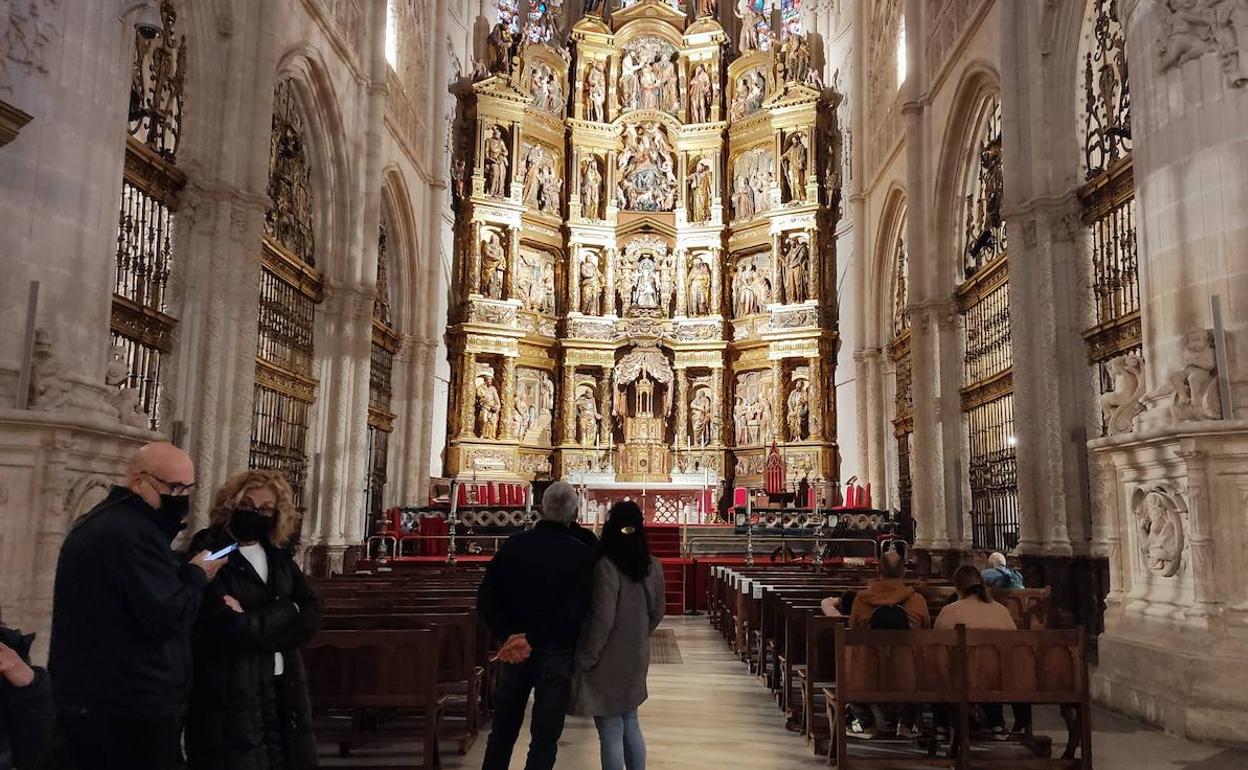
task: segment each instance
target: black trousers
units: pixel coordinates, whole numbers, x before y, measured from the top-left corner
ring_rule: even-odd
[[[180,716],[141,718],[129,718],[101,715],[63,713],[58,715],[58,725],[76,768],[83,770],[179,770],[182,766],[181,744],[182,720]]]
[[[521,729],[530,692],[534,695],[530,732],[530,741],[525,770],[551,770],[555,763],[559,739],[563,729],[567,710],[570,704],[573,649],[538,649],[522,664],[502,664],[495,696],[495,713],[482,766],[483,770],[508,770],[513,750]]]

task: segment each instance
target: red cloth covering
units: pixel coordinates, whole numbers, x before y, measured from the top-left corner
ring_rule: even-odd
[[[786,470],[784,460],[778,450],[777,446],[774,441],[766,461],[765,470],[765,491],[769,494],[781,494],[785,492]]]
[[[418,532],[421,537],[419,544],[419,556],[444,556],[448,553],[449,545],[445,538],[449,533],[449,525],[445,519],[435,516],[426,516],[420,520]]]

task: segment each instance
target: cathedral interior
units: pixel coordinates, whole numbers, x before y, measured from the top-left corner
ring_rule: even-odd
[[[921,564],[937,576],[1002,551],[1034,584],[1051,587],[1054,620],[1094,638],[1091,692],[1097,703],[1186,739],[1248,745],[1248,3],[1243,0],[213,0],[10,1],[0,10],[0,394],[0,599],[6,624],[47,631],[57,550],[75,519],[103,497],[138,444],[165,439],[195,461],[194,515],[205,520],[214,489],[239,468],[277,469],[291,482],[303,520],[298,555],[307,572],[323,576],[405,554],[403,537],[429,519],[451,528],[449,558],[480,556],[527,521],[536,489],[561,478],[581,489],[587,526],[622,496],[641,500],[649,522],[679,531],[679,556],[741,556],[846,533],[903,533]],[[754,500],[765,489],[793,502],[737,520],[734,489]]]

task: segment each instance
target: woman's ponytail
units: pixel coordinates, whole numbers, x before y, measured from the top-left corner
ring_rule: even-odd
[[[988,603],[993,601],[992,597],[983,581],[979,570],[970,565],[963,565],[956,570],[953,579],[956,590],[961,597],[977,596],[982,602]]]

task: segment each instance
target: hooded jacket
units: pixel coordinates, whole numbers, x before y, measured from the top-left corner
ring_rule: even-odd
[[[880,578],[870,584],[856,595],[849,621],[850,627],[868,627],[873,613],[877,608],[887,606],[899,606],[904,610],[913,629],[930,627],[928,607],[926,600],[900,579]]]

